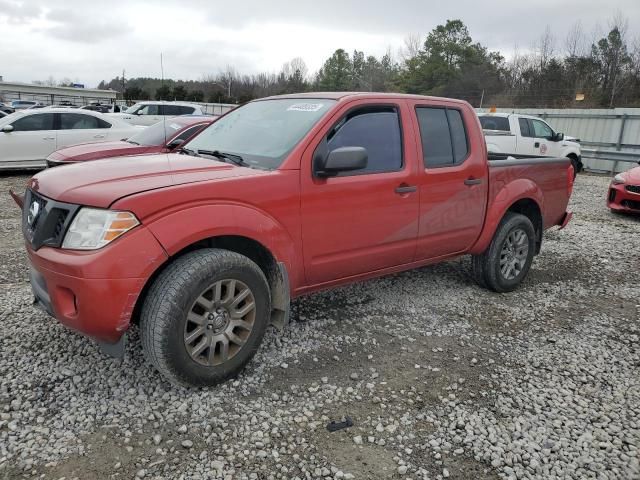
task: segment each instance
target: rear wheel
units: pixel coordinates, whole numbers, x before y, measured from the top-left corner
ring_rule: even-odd
[[[270,305],[269,287],[264,275],[257,265],[249,259],[237,253],[216,249],[204,249],[183,255],[160,274],[151,287],[143,305],[141,317],[141,335],[145,355],[164,377],[174,384],[197,386],[211,386],[237,375],[250,360],[258,349],[269,321]]]
[[[535,252],[535,230],[529,218],[521,214],[507,212],[497,228],[490,246],[485,252],[472,258],[472,273],[477,283],[484,288],[488,288],[497,292],[507,292],[516,289],[526,276],[530,268]]]

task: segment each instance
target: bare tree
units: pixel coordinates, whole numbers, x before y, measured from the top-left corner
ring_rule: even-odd
[[[404,39],[404,47],[399,50],[400,57],[405,63],[412,58],[416,57],[419,53],[422,47],[422,42],[420,34],[414,33],[409,33]]]
[[[574,57],[583,56],[585,52],[585,37],[581,21],[576,21],[568,32],[565,39],[565,54],[569,57]]]
[[[542,71],[553,57],[555,52],[555,38],[551,31],[550,25],[547,25],[544,33],[540,38],[535,46],[535,50],[537,55],[539,67]]]

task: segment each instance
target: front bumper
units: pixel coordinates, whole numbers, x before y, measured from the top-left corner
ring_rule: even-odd
[[[617,184],[611,183],[607,195],[607,207],[614,211],[640,213],[640,194],[626,190],[626,184]]]
[[[65,326],[106,344],[117,344],[128,327],[140,293],[154,270],[167,259],[166,253],[151,233],[145,227],[138,227],[100,250],[83,252],[46,247],[34,251],[27,241],[27,249],[31,265],[30,279],[36,303]]]

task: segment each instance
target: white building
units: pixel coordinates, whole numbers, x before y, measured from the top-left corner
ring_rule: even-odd
[[[78,106],[86,105],[92,102],[109,103],[115,102],[117,92],[112,90],[87,89],[85,88],[44,86],[17,82],[4,82],[0,80],[0,101],[9,102],[16,100],[23,100],[36,101],[46,105],[59,104],[69,102]]]

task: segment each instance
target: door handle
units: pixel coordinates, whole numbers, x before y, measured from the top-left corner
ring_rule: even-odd
[[[395,188],[395,193],[400,194],[405,194],[415,192],[417,191],[417,186],[410,186],[405,184],[401,184],[401,185]]]
[[[478,179],[471,177],[465,180],[464,179],[464,184],[468,186],[478,185],[482,183],[482,179]]]
[[[97,134],[96,136],[95,134],[93,138],[105,138],[105,135],[103,134]]]
[[[43,137],[43,140],[53,140],[56,138],[54,137]]]
[[[535,148],[539,148],[540,146],[540,142],[535,142],[534,145]]]

